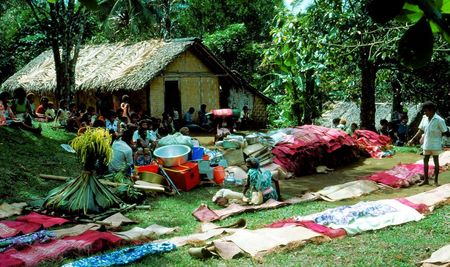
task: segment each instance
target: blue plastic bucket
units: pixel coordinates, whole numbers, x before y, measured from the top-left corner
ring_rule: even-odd
[[[204,152],[204,148],[202,147],[193,147],[192,150],[192,160],[201,160],[203,158]]]

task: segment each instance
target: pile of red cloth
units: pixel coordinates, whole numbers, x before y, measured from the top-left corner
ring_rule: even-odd
[[[367,152],[371,157],[376,158],[381,158],[385,155],[384,151],[391,143],[391,139],[387,136],[383,135],[379,135],[378,133],[372,131],[366,130],[357,130],[353,133],[353,137],[356,141],[359,147],[363,150]]]
[[[10,221],[6,220],[0,221],[0,238],[6,238],[18,235],[31,233],[36,231],[42,228],[48,228],[54,226],[63,224],[69,222],[67,219],[55,217],[47,216],[33,212],[25,216],[17,217],[15,221]]]
[[[424,165],[422,164],[412,163],[414,164],[400,164],[396,166],[389,170],[377,172],[367,177],[368,181],[369,180],[396,188],[404,187],[408,187],[414,184],[419,181],[420,175],[424,175]],[[434,167],[430,165],[429,170],[429,176],[432,177],[434,172]]]
[[[312,125],[305,125],[297,127],[284,129],[283,131],[288,134],[284,139],[273,148],[272,152],[275,156],[274,162],[280,165],[290,172],[298,176],[314,173],[316,166],[323,165],[333,168],[354,162],[358,159],[358,147],[355,141],[348,134],[341,130]]]

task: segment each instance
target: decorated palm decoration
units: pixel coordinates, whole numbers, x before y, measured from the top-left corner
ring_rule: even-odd
[[[99,128],[90,128],[82,135],[78,136],[72,140],[71,145],[76,152],[84,167],[82,174],[76,178],[70,180],[63,185],[51,190],[44,203],[44,207],[71,213],[76,213],[83,212],[84,214],[91,213],[98,213],[110,207],[117,205],[121,203],[120,199],[116,196],[104,185],[96,178],[95,169],[96,162],[102,162],[107,165],[112,157],[111,136],[105,129]]]

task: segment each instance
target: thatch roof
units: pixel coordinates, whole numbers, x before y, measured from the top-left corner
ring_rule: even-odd
[[[275,102],[254,88],[236,72],[231,70],[219,61],[207,47],[203,45],[199,39],[193,38],[177,39],[165,41],[159,39],[144,41],[133,44],[118,43],[94,45],[86,45],[80,51],[76,67],[76,82],[75,91],[84,90],[91,90],[109,92],[120,90],[140,90],[144,88],[172,62],[189,48],[215,72],[224,76],[234,84],[260,96],[266,103],[275,104]],[[56,77],[52,50],[44,52],[29,63],[23,68],[8,79],[1,86],[0,91],[12,91],[19,87],[23,87],[26,91],[43,92],[54,92],[56,88]]]
[[[193,39],[190,40],[183,39],[169,42],[161,40],[152,40],[131,44],[119,43],[95,45],[86,45],[80,51],[76,67],[76,86],[75,90],[90,90],[111,91],[123,89],[130,90],[139,90],[143,88],[171,62],[188,48],[197,41]],[[28,91],[54,91],[56,88],[56,76],[52,51],[50,50],[44,52],[26,65],[26,66],[4,82],[1,89],[11,91],[21,86]]]

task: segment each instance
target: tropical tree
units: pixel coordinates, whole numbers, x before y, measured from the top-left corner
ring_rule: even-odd
[[[320,116],[323,93],[316,86],[320,79],[321,72],[323,71],[327,62],[325,51],[321,52],[322,46],[320,40],[324,40],[330,36],[321,34],[320,27],[309,23],[312,22],[308,16],[302,16],[286,15],[286,11],[281,11],[275,18],[275,25],[272,31],[272,43],[264,52],[264,58],[261,67],[263,71],[267,72],[270,82],[265,92],[277,98],[279,104],[271,113],[279,118],[273,118],[277,126],[286,126],[290,124],[302,125],[303,124],[311,124],[314,120]]]
[[[262,50],[266,43],[270,41],[270,33],[271,19],[278,13],[277,8],[282,6],[282,0],[259,1],[227,0],[220,1],[212,0],[185,0],[179,2],[175,5],[177,12],[172,14],[173,37],[199,37],[204,39],[206,45],[228,66],[235,70],[239,71],[246,79],[251,81],[258,86],[255,82],[254,75],[257,67],[260,63]]]
[[[311,66],[311,62],[318,62],[314,58],[324,57],[320,61],[326,67],[321,70],[316,67],[324,67],[321,65],[313,64],[311,69],[315,70],[316,76],[322,76],[317,80],[322,81],[321,87],[331,86],[339,84],[338,88],[346,86],[345,82],[351,82],[350,86],[360,87],[356,93],[360,103],[361,112],[360,119],[362,128],[375,130],[375,106],[377,73],[384,69],[396,69],[400,68],[395,49],[404,31],[410,27],[408,23],[393,21],[381,26],[372,22],[365,9],[365,1],[359,0],[350,0],[346,1],[336,0],[332,1],[316,0],[306,13],[297,15],[302,18],[298,27],[289,26],[294,36],[287,38],[297,40],[297,47],[292,46],[286,50],[290,53],[300,55],[306,60],[295,63],[304,66]],[[284,27],[275,27],[275,36],[279,34],[283,36]],[[281,42],[278,48],[281,54],[286,52]],[[297,39],[295,35],[302,36]],[[304,104],[312,102],[307,100]],[[306,95],[305,90],[301,95]],[[304,29],[314,29],[309,31]],[[289,51],[294,48],[294,52]]]
[[[34,17],[52,50],[55,65],[56,79],[56,95],[57,99],[62,98],[68,99],[75,86],[75,69],[82,41],[88,14],[86,6],[93,8],[97,6],[96,0],[80,0],[79,3],[75,0],[24,0],[31,10]]]

